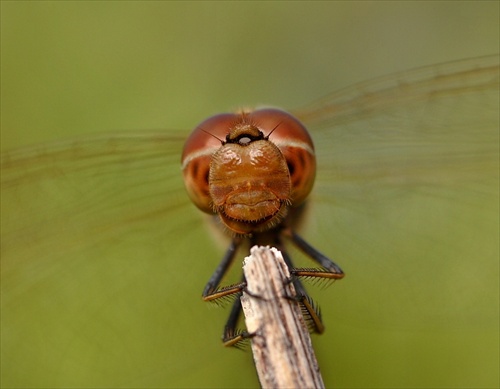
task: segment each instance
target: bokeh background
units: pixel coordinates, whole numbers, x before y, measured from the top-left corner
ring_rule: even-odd
[[[301,105],[341,87],[379,76],[430,64],[498,52],[498,5],[492,2],[343,2],[43,2],[4,1],[2,8],[2,149],[70,135],[123,129],[168,128],[190,129],[207,115],[243,105],[264,104],[286,107]]]
[[[292,108],[359,81],[429,64],[499,52],[499,2],[157,2],[61,2],[1,1],[1,151],[31,144],[75,137],[90,137],[111,131],[165,129],[185,134],[208,115],[240,107],[264,104]],[[164,236],[149,229],[162,224],[158,219],[121,238],[119,232],[80,250],[61,249],[54,234],[44,249],[54,254],[17,276],[24,284],[2,279],[2,311],[1,387],[257,387],[251,354],[222,348],[219,337],[228,310],[208,309],[200,300],[201,290],[222,253],[203,232],[184,235],[182,229],[168,231],[185,245],[203,247],[204,256],[189,257],[167,250]],[[470,358],[445,361],[454,350],[422,356],[421,342],[438,342],[449,336],[449,345],[459,341],[464,332],[420,330],[422,336],[408,338],[403,327],[384,345],[384,333],[394,329],[372,328],[369,320],[352,329],[352,321],[336,321],[336,292],[350,294],[347,285],[319,292],[320,305],[332,300],[326,315],[327,334],[313,339],[327,386],[344,387],[494,387],[498,385],[498,352],[473,347]],[[495,323],[486,326],[485,337],[469,337],[490,346]],[[64,221],[51,219],[51,231],[64,230]],[[26,260],[37,255],[35,251],[27,251]],[[165,261],[167,251],[176,264]],[[169,216],[174,219],[182,217],[180,212]],[[465,350],[457,344],[457,355]],[[487,293],[498,293],[498,286]]]

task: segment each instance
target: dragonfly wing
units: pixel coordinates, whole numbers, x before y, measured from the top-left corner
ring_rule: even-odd
[[[205,375],[204,363],[210,354],[221,347],[216,335],[223,320],[216,321],[221,312],[207,312],[201,300],[202,288],[218,259],[219,254],[206,231],[200,227],[200,215],[185,194],[180,169],[180,155],[185,136],[172,132],[147,132],[125,133],[38,146],[3,154],[1,167],[2,313],[2,365],[6,366],[2,381],[13,385],[54,387],[83,386],[87,387],[158,386],[160,382],[175,386],[199,385]],[[211,314],[215,317],[204,327],[210,330],[199,331],[202,321],[207,321]],[[206,331],[211,334],[208,347],[200,347],[206,338]],[[232,379],[215,376],[217,382]]]
[[[320,250],[330,255],[345,270],[346,278],[335,285],[334,295],[320,292],[324,318],[335,317],[328,331],[333,327],[349,339],[345,346],[341,340],[338,348],[358,347],[358,366],[376,366],[380,369],[411,371],[417,366],[425,366],[425,377],[434,377],[433,385],[454,386],[468,382],[470,386],[493,385],[497,370],[487,368],[489,361],[498,361],[499,269],[499,56],[494,56],[430,67],[357,85],[329,96],[297,112],[310,130],[317,149],[319,167],[305,236]],[[456,375],[456,355],[463,356],[460,374]],[[472,367],[479,359],[485,366],[479,375]],[[423,379],[414,381],[413,386],[427,386]]]

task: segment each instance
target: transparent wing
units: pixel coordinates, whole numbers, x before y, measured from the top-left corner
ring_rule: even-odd
[[[183,210],[187,205],[178,171],[170,168],[178,163],[178,151],[182,144],[182,138],[158,133],[145,132],[138,134],[111,135],[102,138],[74,140],[13,151],[2,156],[2,222],[4,226],[2,252],[6,255],[20,255],[20,250],[25,251],[21,256],[25,258],[39,257],[45,255],[54,256],[53,252],[38,251],[37,245],[50,246],[55,238],[58,250],[78,250],[114,235],[118,236],[133,223],[150,222],[176,210]],[[77,231],[60,228],[65,225],[78,225]],[[85,240],[79,239],[79,235],[85,235]],[[35,247],[36,253],[28,253]]]
[[[201,299],[201,292],[221,254],[200,224],[203,219],[185,195],[180,168],[180,155],[186,133],[146,132],[113,134],[93,139],[79,139],[14,151],[2,155],[1,174],[2,306],[2,382],[8,386],[79,387],[162,386],[200,386],[206,375],[205,363],[212,354],[222,348],[218,336],[221,332],[224,312],[208,311]],[[221,379],[222,372],[209,375],[217,382],[231,382],[231,376]],[[232,356],[221,354],[221,361]],[[255,379],[249,370],[248,381]],[[242,355],[241,363],[248,363]]]
[[[308,222],[303,232],[310,242],[341,265],[348,275],[332,289],[311,291],[322,307],[327,333],[315,342],[325,381],[345,386],[376,386],[374,371],[388,371],[387,378],[377,386],[478,386],[478,377],[487,385],[493,378],[483,368],[472,367],[476,360],[499,361],[494,339],[498,334],[498,57],[430,67],[361,84],[335,93],[296,112],[310,129],[317,148],[319,170]],[[218,337],[227,312],[208,310],[199,297],[202,289],[222,253],[201,223],[203,218],[185,196],[179,164],[185,132],[137,132],[51,144],[2,154],[1,176],[2,302],[2,371],[2,381],[12,386],[171,387],[257,385],[251,365],[251,356],[222,349]],[[206,375],[214,355],[232,369]]]
[[[396,378],[381,382],[379,386],[459,386],[467,382],[471,386],[495,386],[497,378],[499,314],[499,57],[494,56],[428,67],[356,85],[326,97],[295,113],[308,124],[316,145],[319,167],[308,226],[303,233],[315,246],[330,255],[346,271],[346,278],[318,296],[328,329],[348,335],[352,347],[358,347],[356,366],[372,366],[374,370],[415,371],[416,366],[425,366],[425,377],[409,382]],[[374,384],[368,379],[357,384],[361,386]],[[349,363],[339,362],[344,369],[350,370]],[[455,374],[457,363],[461,366],[460,373]],[[368,378],[370,368],[362,368]],[[476,363],[482,364],[482,370],[474,367]]]

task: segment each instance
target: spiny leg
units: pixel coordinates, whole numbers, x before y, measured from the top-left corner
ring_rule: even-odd
[[[339,266],[307,243],[290,228],[281,230],[275,237],[274,245],[280,249],[292,276],[291,282],[294,284],[297,294],[296,300],[300,303],[304,314],[308,319],[310,327],[314,332],[322,333],[324,329],[319,308],[315,306],[298,277],[314,277],[336,279],[344,278],[344,274]],[[209,280],[203,292],[203,300],[210,301],[237,294],[236,298],[224,329],[223,340],[225,346],[237,346],[243,340],[253,335],[245,331],[236,330],[237,323],[242,311],[241,303],[239,298],[246,287],[246,283],[244,277],[241,283],[219,288],[220,282],[234,259],[238,248],[241,243],[242,238],[234,238],[231,243],[223,259]],[[320,264],[323,268],[315,269],[295,269],[290,258],[284,249],[281,239],[281,234],[290,238],[295,245],[307,255]],[[259,243],[253,236],[250,241],[251,245]]]
[[[299,296],[303,296],[307,295],[307,292],[301,281],[296,277],[292,277],[291,280],[295,288],[298,297]],[[287,265],[290,272],[293,272],[294,268],[293,262],[292,261],[290,257],[284,248],[282,247],[280,250],[282,254],[284,260]]]
[[[314,303],[307,293],[304,287],[297,277],[311,277],[331,279],[340,279],[344,277],[344,273],[338,265],[310,245],[298,235],[290,228],[286,228],[282,230],[282,234],[290,239],[292,243],[308,256],[323,267],[316,269],[311,268],[305,269],[295,269],[292,262],[285,250],[282,250],[283,256],[292,276],[291,282],[293,282],[297,295],[296,299],[300,302],[304,314],[309,320],[309,326],[314,332],[323,333],[325,328],[322,322],[320,309]]]
[[[223,344],[227,347],[236,346],[239,342],[243,340],[245,335],[248,334],[244,331],[239,331],[236,329],[237,323],[241,313],[242,308],[240,300],[241,292],[239,292],[236,297],[236,299],[233,304],[231,311],[226,323],[222,337]]]
[[[318,272],[312,272],[312,274],[304,274],[304,276],[314,276],[318,277],[340,279],[344,277],[344,273],[340,267],[334,262],[313,247],[293,231],[289,228],[283,230],[283,234],[291,239],[292,243],[303,252],[312,259],[321,265],[328,272],[322,271],[318,268]],[[325,273],[332,273],[329,276]]]
[[[225,326],[222,338],[223,343],[225,347],[239,347],[245,339],[251,338],[255,334],[250,334],[245,330],[241,330],[237,329],[237,324],[242,312],[241,298],[242,292],[246,285],[246,280],[245,282],[244,276],[241,285],[245,285],[244,286],[241,291],[238,292]]]
[[[210,278],[203,291],[202,295],[203,301],[210,301],[236,293],[242,289],[235,284],[236,288],[228,287],[220,289],[219,287],[220,283],[233,261],[235,257],[237,250],[241,243],[241,239],[237,238],[233,238],[229,247],[220,263]]]
[[[240,245],[242,240],[239,238],[234,238],[231,243],[222,260],[212,275],[205,287],[202,296],[205,301],[212,301],[236,294],[236,299],[233,304],[231,311],[225,326],[222,338],[225,347],[235,346],[237,347],[240,342],[252,336],[252,335],[245,331],[241,331],[236,328],[238,320],[241,314],[242,310],[240,299],[242,292],[246,286],[244,277],[241,283],[219,288],[220,282],[234,260],[237,250]]]
[[[291,299],[300,302],[304,316],[309,319],[307,320],[309,329],[316,333],[320,334],[324,332],[325,328],[322,322],[320,309],[313,303],[301,281],[298,279],[291,259],[285,250],[281,250],[284,260],[287,265],[292,276],[291,281],[293,284],[297,295]]]

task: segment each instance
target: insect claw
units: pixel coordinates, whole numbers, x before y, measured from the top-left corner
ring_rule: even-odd
[[[226,347],[234,347],[243,350],[247,344],[248,340],[256,335],[256,333],[250,333],[244,330],[240,330],[231,328],[226,326],[222,337],[223,345]]]

